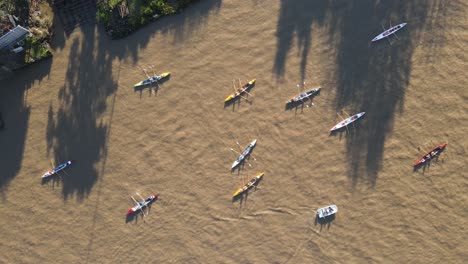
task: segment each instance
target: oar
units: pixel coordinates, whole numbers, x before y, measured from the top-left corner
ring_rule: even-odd
[[[240,146],[239,142],[236,141],[236,143],[241,151],[242,151],[242,147]]]
[[[238,92],[235,86],[235,80],[233,79],[232,83],[233,81],[233,86],[234,94],[235,96]]]
[[[147,77],[147,78],[151,78],[150,77],[148,74],[146,69],[140,66],[136,66],[138,67],[142,70]]]
[[[251,103],[251,101],[246,97],[239,94],[238,96],[246,100],[246,101]]]
[[[342,116],[338,113],[337,113],[341,119],[345,120],[346,119],[342,117],[344,116]],[[349,135],[348,125],[346,124],[345,126],[348,133]],[[342,111],[343,111],[343,110],[342,109]]]
[[[347,113],[347,112],[343,110],[343,112],[349,117],[347,118],[352,117],[348,114],[350,113]],[[353,128],[354,130],[355,128],[355,121],[352,122]]]
[[[251,157],[256,161],[257,161],[255,157],[250,153],[249,154],[250,158]]]
[[[71,176],[64,170],[62,170],[64,174],[65,173],[69,178]]]
[[[237,151],[232,148],[231,149],[231,150],[240,155],[243,155],[241,153]]]
[[[144,207],[148,205],[141,205],[139,204],[141,203],[137,203],[140,205],[140,210],[141,210],[144,216],[147,216],[147,214],[145,214]],[[140,198],[141,200],[142,198],[142,202],[145,202],[145,200],[137,191],[136,193]]]
[[[254,95],[250,93],[246,90],[244,92],[250,96],[252,96],[253,98]]]

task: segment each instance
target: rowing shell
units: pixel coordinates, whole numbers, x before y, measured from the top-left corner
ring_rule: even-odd
[[[426,162],[439,155],[445,148],[447,144],[448,143],[445,143],[440,145],[435,148],[430,152],[428,152],[425,156],[418,160],[414,162],[414,166],[417,166],[422,164]]]
[[[336,205],[332,205],[328,206],[321,208],[317,210],[317,214],[319,218],[324,218],[331,215],[335,214],[338,210],[338,209]]]
[[[129,215],[136,212],[136,211],[140,210],[145,206],[146,206],[153,201],[158,197],[158,194],[155,194],[150,196],[144,200],[140,202],[136,205],[127,211],[127,215]]]
[[[232,165],[231,169],[233,169],[239,165],[245,158],[245,157],[249,155],[253,148],[255,147],[257,139],[256,139],[252,141],[241,154]]]
[[[46,178],[51,176],[64,169],[72,164],[72,161],[68,161],[64,163],[51,170],[47,172],[43,175],[42,174],[42,178]]]
[[[365,112],[361,112],[361,113],[356,114],[346,119],[345,119],[336,125],[332,128],[331,127],[330,131],[333,131],[349,125],[350,124],[356,121],[360,118],[365,114]]]
[[[287,104],[295,102],[301,101],[310,97],[320,92],[321,88],[319,86],[318,88],[312,89],[304,92],[292,98],[288,101],[286,102]]]
[[[158,81],[159,81],[164,78],[168,77],[170,74],[170,72],[166,72],[159,75],[155,75],[140,82],[139,82],[133,86],[136,87],[147,85]]]
[[[386,30],[378,35],[373,39],[372,38],[372,42],[374,42],[387,37],[395,33],[399,30],[403,28],[407,23],[402,23],[400,24],[395,26],[390,28],[391,29]]]
[[[245,192],[256,184],[264,175],[264,173],[262,172],[255,176],[245,185],[241,188],[236,191],[233,195],[233,197],[235,197]]]
[[[253,86],[256,81],[256,79],[254,79],[249,82],[245,84],[234,93],[230,95],[225,98],[225,102],[228,102],[235,98],[239,96],[243,93],[245,92]]]

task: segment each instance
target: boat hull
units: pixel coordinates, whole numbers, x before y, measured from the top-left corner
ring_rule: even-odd
[[[239,189],[233,194],[233,198],[234,198],[246,192],[247,191],[260,181],[264,175],[263,171],[252,178],[246,185]]]
[[[42,174],[41,178],[46,178],[54,175],[58,172],[65,169],[66,168],[72,164],[72,160],[68,161],[47,172],[43,175]]]
[[[429,161],[433,158],[437,156],[446,148],[447,144],[448,143],[445,143],[438,146],[431,151],[429,152],[421,158],[414,162],[414,165],[415,167],[423,164]]]
[[[243,86],[240,91],[237,92],[230,95],[225,98],[225,102],[228,102],[236,98],[249,89],[255,84],[256,80],[257,79],[252,79],[251,81],[243,85]]]
[[[365,115],[366,112],[361,112],[343,120],[339,123],[330,129],[330,131],[334,131],[349,125],[350,124],[356,121],[361,118],[361,117]]]
[[[243,152],[238,158],[236,161],[234,161],[231,167],[232,170],[236,168],[250,153],[255,146],[257,141],[257,139],[255,139],[249,144]]]
[[[338,212],[338,209],[336,205],[330,205],[325,207],[317,209],[317,216],[322,219],[335,214]]]
[[[154,194],[145,199],[143,204],[139,204],[129,209],[126,214],[129,215],[130,215],[140,210],[145,206],[146,206],[152,202],[157,199],[158,195],[159,194]]]
[[[163,79],[168,77],[170,76],[170,72],[165,72],[159,75],[154,76],[148,79],[146,79],[135,84],[134,87],[138,87],[148,85]],[[150,79],[154,77],[157,77],[153,80],[147,81]]]
[[[407,23],[402,23],[400,24],[395,26],[390,28],[391,29],[386,30],[378,35],[374,38],[373,37],[372,42],[374,42],[390,36],[391,35],[395,33],[404,27]]]
[[[294,97],[287,101],[286,100],[286,104],[296,103],[297,102],[302,101],[311,97],[317,94],[321,91],[321,87],[318,87],[304,92]]]

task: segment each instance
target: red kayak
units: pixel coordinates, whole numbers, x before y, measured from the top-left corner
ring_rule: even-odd
[[[418,166],[424,163],[429,161],[433,158],[439,155],[445,148],[447,144],[448,143],[445,143],[438,146],[424,156],[420,159],[414,162],[414,166]]]

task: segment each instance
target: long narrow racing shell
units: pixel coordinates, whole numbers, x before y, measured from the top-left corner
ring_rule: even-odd
[[[240,88],[235,91],[236,92],[230,95],[225,98],[225,102],[228,102],[232,100],[241,95],[248,90],[255,84],[256,80],[257,79],[252,79],[251,81],[245,84]]]
[[[246,184],[241,188],[236,191],[233,195],[233,197],[235,197],[245,192],[254,186],[257,182],[261,180],[261,179],[264,175],[263,171],[255,176]]]
[[[447,143],[443,143],[445,144],[441,144],[433,149],[433,150],[429,152],[421,158],[414,162],[414,166],[418,166],[424,163],[429,161],[433,158],[437,156],[444,150],[447,145]]]
[[[286,102],[287,104],[296,102],[301,101],[310,97],[314,96],[314,95],[319,93],[321,89],[321,87],[319,87],[317,88],[311,89],[297,95]]]
[[[150,203],[154,201],[158,196],[158,194],[153,194],[144,200],[138,203],[138,204],[131,208],[127,211],[127,215],[129,215],[138,211],[139,210],[140,210],[145,206],[146,206]]]
[[[233,163],[231,169],[233,169],[239,165],[250,153],[255,146],[257,141],[257,139],[256,139],[254,140],[253,140],[239,156]]]
[[[165,72],[160,75],[155,75],[142,81],[135,84],[134,87],[137,87],[147,85],[158,81],[170,76],[170,72]]]
[[[332,128],[331,127],[330,131],[333,131],[349,125],[350,124],[356,121],[363,116],[366,112],[361,112],[343,120],[337,124]]]
[[[47,172],[43,175],[42,176],[41,178],[46,178],[51,176],[62,170],[63,170],[72,164],[72,161],[70,160],[66,162]]]
[[[395,33],[399,30],[403,28],[407,23],[402,23],[400,24],[395,26],[390,28],[391,29],[386,30],[378,35],[373,39],[372,38],[372,42],[374,42],[387,37]]]

